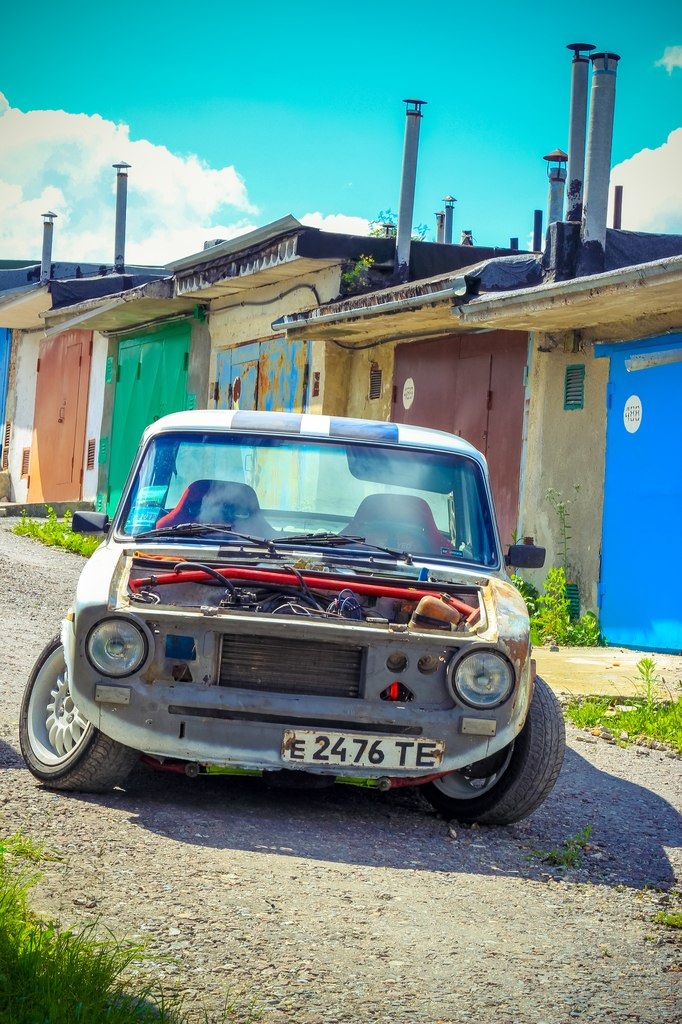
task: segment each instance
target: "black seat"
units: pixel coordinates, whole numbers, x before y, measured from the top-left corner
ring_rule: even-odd
[[[421,497],[390,492],[367,495],[360,503],[354,516],[340,532],[345,535],[363,536],[368,543],[400,550],[437,555],[446,554],[451,551],[451,543],[437,527],[428,503]]]

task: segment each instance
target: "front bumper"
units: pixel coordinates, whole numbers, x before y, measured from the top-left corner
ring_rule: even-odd
[[[400,703],[378,699],[390,676],[385,667],[386,653],[397,646],[415,653],[410,662],[417,664],[417,654],[431,650],[443,658],[443,639],[417,633],[386,636],[371,627],[339,626],[331,634],[336,642],[367,643],[362,692],[355,697],[265,692],[219,685],[219,635],[226,623],[188,613],[154,611],[154,622],[144,624],[153,636],[154,648],[140,675],[115,680],[96,673],[84,655],[84,639],[91,625],[107,612],[90,607],[80,615],[77,630],[74,622],[65,622],[62,636],[73,697],[82,713],[103,733],[124,744],[159,759],[176,759],[206,765],[263,770],[300,770],[339,777],[378,778],[388,775],[384,766],[301,764],[284,759],[282,751],[286,730],[308,729],[406,740],[422,737],[442,742],[445,748],[437,772],[455,771],[507,747],[523,726],[533,690],[529,657],[516,664],[517,681],[510,698],[497,708],[481,711],[456,702],[440,678],[419,679],[428,700]],[[196,638],[197,658],[190,681],[172,678],[163,650],[166,635],[192,633]],[[310,625],[268,619],[268,633],[310,635]],[[230,616],[230,628],[246,631],[265,630],[254,616]],[[391,777],[427,777],[434,768],[391,768]],[[460,638],[449,650],[453,653],[472,642]]]

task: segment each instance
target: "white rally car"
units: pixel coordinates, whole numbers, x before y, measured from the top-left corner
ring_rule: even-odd
[[[41,782],[56,789],[102,791],[122,783],[141,756],[149,764],[194,775],[214,772],[260,774],[280,780],[353,783],[378,787],[417,786],[445,816],[499,825],[527,816],[545,799],[558,777],[565,749],[561,708],[530,660],[528,610],[505,570],[484,457],[463,439],[440,432],[398,424],[289,413],[198,411],[170,415],[147,427],[113,521],[95,512],[74,514],[75,531],[102,531],[106,538],[82,570],[74,602],[56,639],[43,651],[28,681],[21,710],[20,741],[27,766]],[[515,544],[505,561],[519,567],[542,565],[543,550]]]

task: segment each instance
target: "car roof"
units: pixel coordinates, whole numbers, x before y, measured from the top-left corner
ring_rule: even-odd
[[[304,413],[236,410],[193,410],[168,414],[147,427],[143,436],[144,442],[161,433],[184,431],[233,431],[237,433],[271,433],[354,441],[412,447],[421,447],[465,454],[484,464],[484,457],[475,447],[461,437],[439,430],[402,423]]]

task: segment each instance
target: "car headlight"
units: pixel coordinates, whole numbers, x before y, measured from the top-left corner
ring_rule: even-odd
[[[125,619],[111,618],[100,622],[90,631],[86,643],[87,656],[92,665],[105,676],[122,677],[130,675],[136,671],[146,659],[148,648],[145,636],[135,624]]]
[[[453,666],[451,681],[457,695],[466,703],[476,708],[490,708],[503,702],[510,694],[514,684],[514,673],[511,665],[502,655],[492,651],[475,651],[465,656]]]

